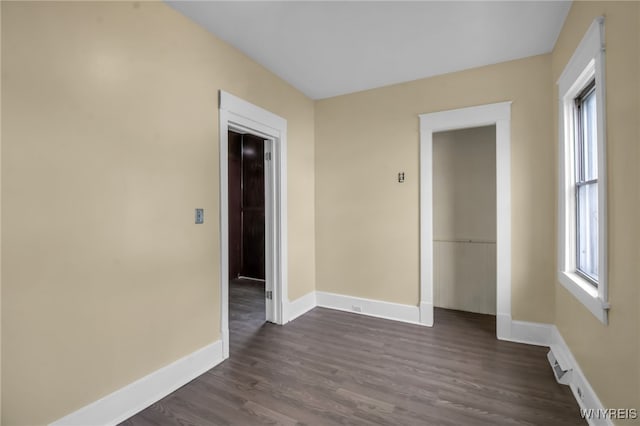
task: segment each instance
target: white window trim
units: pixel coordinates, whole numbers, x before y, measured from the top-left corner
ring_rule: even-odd
[[[563,286],[603,323],[607,325],[609,309],[607,285],[608,272],[607,267],[607,192],[605,98],[605,68],[604,17],[597,17],[591,25],[558,80],[559,96],[559,149],[558,250],[558,279]],[[599,257],[599,277],[597,289],[586,280],[576,273],[575,238],[576,227],[575,210],[574,167],[574,99],[590,80],[595,77],[596,88],[598,169],[598,203],[599,227],[598,231]]]

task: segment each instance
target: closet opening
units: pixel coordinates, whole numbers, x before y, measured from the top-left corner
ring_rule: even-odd
[[[433,293],[436,325],[439,318],[452,317],[472,323],[478,328],[495,335],[496,331],[497,272],[496,245],[496,125],[449,130],[433,133]]]

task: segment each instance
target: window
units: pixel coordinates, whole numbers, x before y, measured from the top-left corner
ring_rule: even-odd
[[[575,100],[575,136],[575,168],[576,180],[575,184],[576,204],[576,270],[592,284],[597,287],[598,279],[598,201],[597,157],[597,136],[595,79],[591,81]]]
[[[559,93],[559,139],[560,159],[558,216],[559,220],[559,265],[558,278],[561,284],[601,321],[606,324],[609,306],[607,302],[606,181],[604,58],[604,18],[600,17],[594,21],[574,53],[558,81]]]

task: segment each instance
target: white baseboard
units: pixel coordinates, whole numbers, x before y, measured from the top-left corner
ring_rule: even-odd
[[[406,305],[376,300],[362,298],[332,293],[317,291],[316,296],[317,306],[382,318],[398,321],[422,325],[420,322],[420,312],[417,306]]]
[[[510,341],[532,345],[545,346],[550,346],[551,342],[551,335],[553,326],[550,324],[538,323],[512,320],[510,327],[510,334],[508,338],[502,339]]]
[[[226,328],[221,330],[222,354],[222,358],[223,360],[228,358],[229,356],[229,345],[230,339],[228,325]]]
[[[307,312],[316,307],[316,293],[317,292],[313,291],[289,303],[286,309],[286,322],[292,321]]]
[[[224,359],[223,354],[222,341],[218,340],[116,391],[58,420],[54,422],[49,426],[89,426],[116,425],[146,408],[218,364]]]
[[[419,309],[419,315],[420,321],[423,325],[427,326],[432,327],[434,323],[433,304],[428,302],[420,302]]]
[[[74,412],[50,424],[50,426],[71,426],[116,425],[146,408],[223,361],[228,356],[224,353],[222,340],[218,340]],[[566,343],[555,325],[518,321],[512,321],[510,315],[497,315],[497,334],[499,339],[527,344],[551,347],[556,357],[560,359],[565,368],[573,369],[569,385],[581,409],[591,409],[598,413],[604,412],[604,407],[586,378]],[[429,303],[421,302],[420,307],[318,291],[309,293],[288,304],[286,309],[287,321],[291,321],[317,306],[420,325],[433,325],[432,309]],[[587,419],[590,426],[608,426],[613,425],[610,419],[596,417]]]
[[[592,410],[596,413],[603,413],[605,409],[577,362],[556,326],[551,326],[550,342],[550,346],[555,356],[563,361],[564,367],[572,370],[569,385],[577,402],[582,410]],[[610,418],[600,418],[596,415],[591,418],[586,418],[590,426],[612,426],[613,424]]]
[[[499,340],[507,340],[507,341],[511,339],[511,325],[512,321],[510,315],[497,313],[496,316],[496,335]]]
[[[554,355],[565,370],[572,370],[569,376],[569,385],[580,409],[593,410],[594,416],[586,419],[590,426],[609,426],[613,424],[609,418],[605,418],[603,406],[578,364],[555,325],[511,320],[509,315],[497,315],[497,334],[499,339],[526,344],[550,347]]]
[[[520,321],[511,321],[508,331],[508,337],[503,335],[500,339],[521,343],[550,347],[555,357],[565,370],[572,370],[569,374],[569,385],[580,409],[593,410],[594,416],[586,419],[591,426],[606,426],[613,425],[610,419],[604,417],[604,407],[595,393],[563,338],[555,325]],[[503,330],[507,333],[507,326]]]

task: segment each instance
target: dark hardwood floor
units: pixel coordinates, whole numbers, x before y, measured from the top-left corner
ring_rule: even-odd
[[[127,425],[251,425],[266,424],[289,425],[299,424],[318,425],[585,425],[569,389],[556,383],[546,359],[546,348],[495,340],[495,317],[448,310],[436,309],[435,327],[429,328],[320,308],[316,308],[285,326],[264,323],[263,285],[254,283],[232,285],[230,291],[230,358],[180,389],[123,423]]]
[[[229,296],[229,316],[230,338],[230,353],[234,350],[238,343],[237,339],[241,334],[233,332],[237,329],[243,329],[247,328],[258,329],[265,323],[265,298],[264,294],[265,288],[264,282],[246,279],[237,279],[230,281]]]

